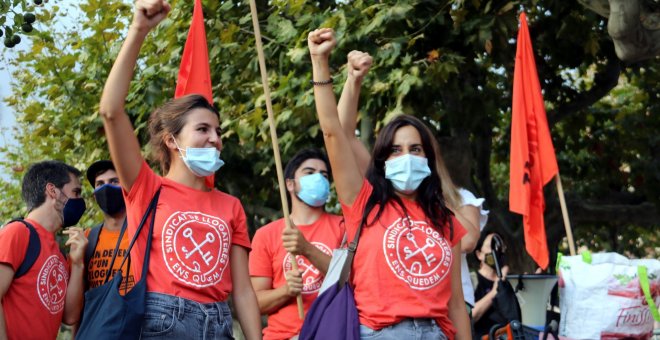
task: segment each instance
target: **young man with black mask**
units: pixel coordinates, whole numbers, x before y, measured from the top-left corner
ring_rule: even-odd
[[[86,172],[86,177],[94,189],[94,195],[96,202],[103,213],[104,219],[101,223],[86,231],[86,235],[89,240],[85,256],[87,266],[86,276],[86,289],[93,289],[103,284],[106,280],[107,273],[117,244],[117,255],[108,282],[120,268],[123,258],[128,255],[126,251],[129,241],[126,232],[122,233],[122,227],[126,219],[126,210],[119,179],[112,162],[108,160],[99,160],[92,164]],[[123,294],[132,288],[135,282],[129,267],[130,263],[130,258],[121,270],[125,278],[120,287],[120,293]]]

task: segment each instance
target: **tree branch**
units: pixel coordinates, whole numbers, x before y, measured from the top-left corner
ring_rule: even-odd
[[[622,68],[621,61],[612,53],[608,53],[608,60],[604,70],[596,74],[594,78],[594,85],[590,90],[581,93],[563,103],[559,104],[556,109],[548,112],[548,117],[549,125],[552,126],[566,117],[571,115],[592,105],[606,95],[617,85]]]

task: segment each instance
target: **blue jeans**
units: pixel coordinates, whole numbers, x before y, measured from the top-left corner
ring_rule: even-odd
[[[416,340],[447,340],[446,336],[441,329],[433,319],[423,318],[419,318],[415,319],[405,319],[400,322],[378,330],[374,330],[364,325],[360,325],[360,335],[361,339],[394,340],[401,340],[405,339]]]
[[[149,292],[146,297],[144,322],[142,323],[141,338],[176,339],[174,340],[189,339],[233,339],[232,330],[232,318],[230,310],[226,302],[219,302],[202,304],[197,302],[179,297],[164,294]]]

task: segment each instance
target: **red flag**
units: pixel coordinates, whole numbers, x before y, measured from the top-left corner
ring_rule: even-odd
[[[204,21],[201,0],[195,0],[192,19],[184,49],[180,66],[175,93],[175,98],[191,94],[199,94],[205,97],[210,104],[213,104],[212,86]],[[214,188],[214,175],[210,175],[205,178],[206,185],[210,188]]]
[[[518,35],[513,87],[510,163],[510,181],[509,204],[511,211],[523,215],[523,220],[526,250],[535,261],[542,269],[546,269],[549,263],[549,259],[544,220],[545,203],[543,193],[543,186],[549,182],[558,172],[558,167],[548,125],[531,42],[524,11],[520,16],[520,27]]]

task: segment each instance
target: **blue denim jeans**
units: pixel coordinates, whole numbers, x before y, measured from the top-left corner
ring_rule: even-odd
[[[394,340],[401,340],[405,339],[416,340],[447,340],[446,336],[441,329],[433,319],[423,318],[419,318],[415,319],[405,319],[402,321],[379,330],[374,330],[364,325],[360,325],[360,335],[361,339]]]
[[[230,310],[226,302],[219,302],[202,304],[197,302],[179,297],[164,294],[149,292],[146,297],[144,322],[142,323],[141,338],[174,339],[178,340],[185,339],[233,339],[232,330],[232,318]]]

